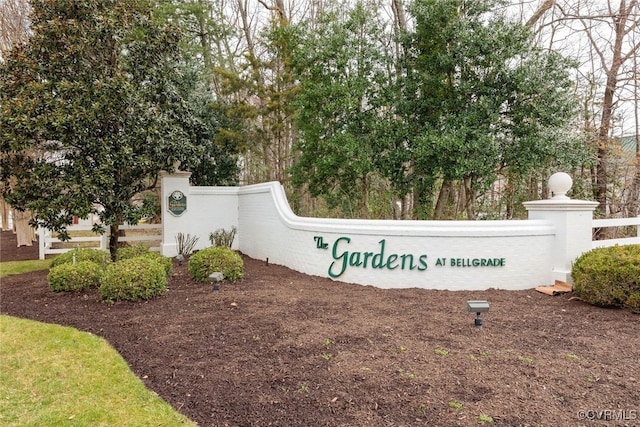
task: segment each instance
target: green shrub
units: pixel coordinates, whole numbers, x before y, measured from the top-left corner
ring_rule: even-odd
[[[116,252],[116,261],[127,259],[131,259],[139,256],[148,254],[150,252],[149,247],[141,244],[137,244],[132,246],[119,247]]]
[[[634,312],[640,313],[640,245],[626,245],[606,248],[597,248],[582,255],[573,263],[572,272],[575,294],[583,300],[594,305],[605,307],[624,307]]]
[[[108,303],[124,300],[132,301],[145,300],[162,294],[167,288],[167,280],[164,267],[158,260],[144,256],[129,259],[125,259],[109,265],[106,270],[101,285],[99,289],[102,300]]]
[[[218,246],[204,249],[192,255],[189,260],[188,267],[189,272],[192,278],[202,282],[207,280],[209,275],[214,272],[222,272],[227,280],[236,280],[242,277],[244,273],[244,264],[242,259],[238,253],[226,246]]]
[[[155,260],[160,263],[163,267],[165,271],[167,277],[171,275],[172,271],[173,263],[171,258],[164,256],[157,252],[148,252],[139,256],[142,257],[147,258]]]
[[[104,271],[100,264],[90,261],[81,261],[74,263],[64,263],[51,268],[48,275],[48,283],[52,290],[56,292],[67,291],[80,291],[88,288],[92,286],[99,286]]]
[[[116,254],[116,260],[118,261],[140,257],[145,257],[156,260],[162,264],[166,272],[167,277],[171,275],[172,269],[172,262],[171,258],[165,257],[157,252],[151,252],[149,247],[141,244],[118,248]]]
[[[74,254],[76,262],[87,261],[91,261],[104,267],[111,262],[110,256],[108,252],[103,250],[86,248],[78,248],[62,254],[53,259],[51,263],[51,268],[68,263],[73,263]]]

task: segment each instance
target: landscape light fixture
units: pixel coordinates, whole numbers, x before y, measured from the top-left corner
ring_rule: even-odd
[[[181,254],[179,254],[175,257],[179,264],[181,266],[184,260],[184,258],[183,254],[179,253]]]
[[[213,283],[213,291],[214,293],[218,293],[220,289],[220,283],[224,278],[224,274],[220,272],[212,272],[208,277],[209,281]]]
[[[467,302],[467,308],[468,312],[475,312],[476,316],[474,324],[478,329],[481,329],[483,324],[481,316],[481,312],[489,312],[489,303],[485,300],[472,300]]]

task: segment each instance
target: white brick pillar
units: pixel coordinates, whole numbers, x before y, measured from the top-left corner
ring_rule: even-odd
[[[546,220],[553,224],[556,230],[552,266],[553,264],[552,279],[572,283],[571,270],[573,261],[583,253],[589,251],[592,247],[592,228],[593,212],[598,205],[595,201],[573,200],[566,196],[572,185],[572,179],[568,174],[560,172],[553,175],[549,178],[548,186],[552,194],[551,199],[525,202],[524,205],[528,212],[528,219],[533,220]],[[535,251],[536,247],[530,249]]]
[[[190,187],[189,180],[191,172],[182,172],[178,171],[171,174],[165,172],[161,172],[161,205],[162,227],[162,235],[161,254],[170,257],[174,257],[178,254],[176,239],[177,234],[184,231],[185,225],[189,220],[190,213],[189,206]],[[176,214],[170,210],[169,204],[169,200],[172,194],[181,194],[186,198],[186,210],[180,214]]]

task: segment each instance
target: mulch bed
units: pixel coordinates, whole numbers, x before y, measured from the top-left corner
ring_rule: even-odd
[[[17,247],[17,236],[11,231],[0,231],[0,262],[31,260],[38,259],[39,255],[39,245],[38,240],[33,242],[32,246],[23,246]]]
[[[101,304],[96,290],[68,294],[52,292],[47,286],[46,271],[2,278],[0,308],[2,314],[71,326],[104,337],[127,361],[136,375],[151,389],[202,426],[473,426],[491,417],[495,426],[640,426],[640,386],[640,316],[625,311],[596,308],[573,298],[571,294],[552,297],[533,291],[480,291],[385,290],[306,275],[244,256],[246,271],[243,280],[222,286],[220,293],[213,293],[210,285],[192,282],[185,267],[175,264],[167,294],[148,302]],[[483,315],[484,328],[473,327],[474,314],[466,312],[466,300],[487,299],[491,310]],[[613,421],[587,420],[608,415]]]

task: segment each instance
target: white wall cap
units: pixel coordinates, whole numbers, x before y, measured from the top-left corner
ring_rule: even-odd
[[[575,200],[567,198],[554,198],[552,199],[525,202],[523,203],[524,207],[529,211],[551,210],[554,211],[593,211],[599,206],[599,202],[580,200]]]
[[[449,221],[427,220],[368,220],[302,217],[295,215],[291,209],[281,184],[276,181],[239,188],[240,195],[262,193],[270,193],[274,200],[274,204],[281,219],[288,228],[300,230],[334,233],[356,233],[362,235],[424,236],[425,237],[472,237],[552,235],[556,233],[553,225],[547,221],[541,220],[485,220]]]
[[[570,175],[564,172],[557,172],[550,176],[548,180],[548,187],[552,194],[552,199],[559,199],[567,200],[570,198],[565,195],[572,188],[573,181]]]

